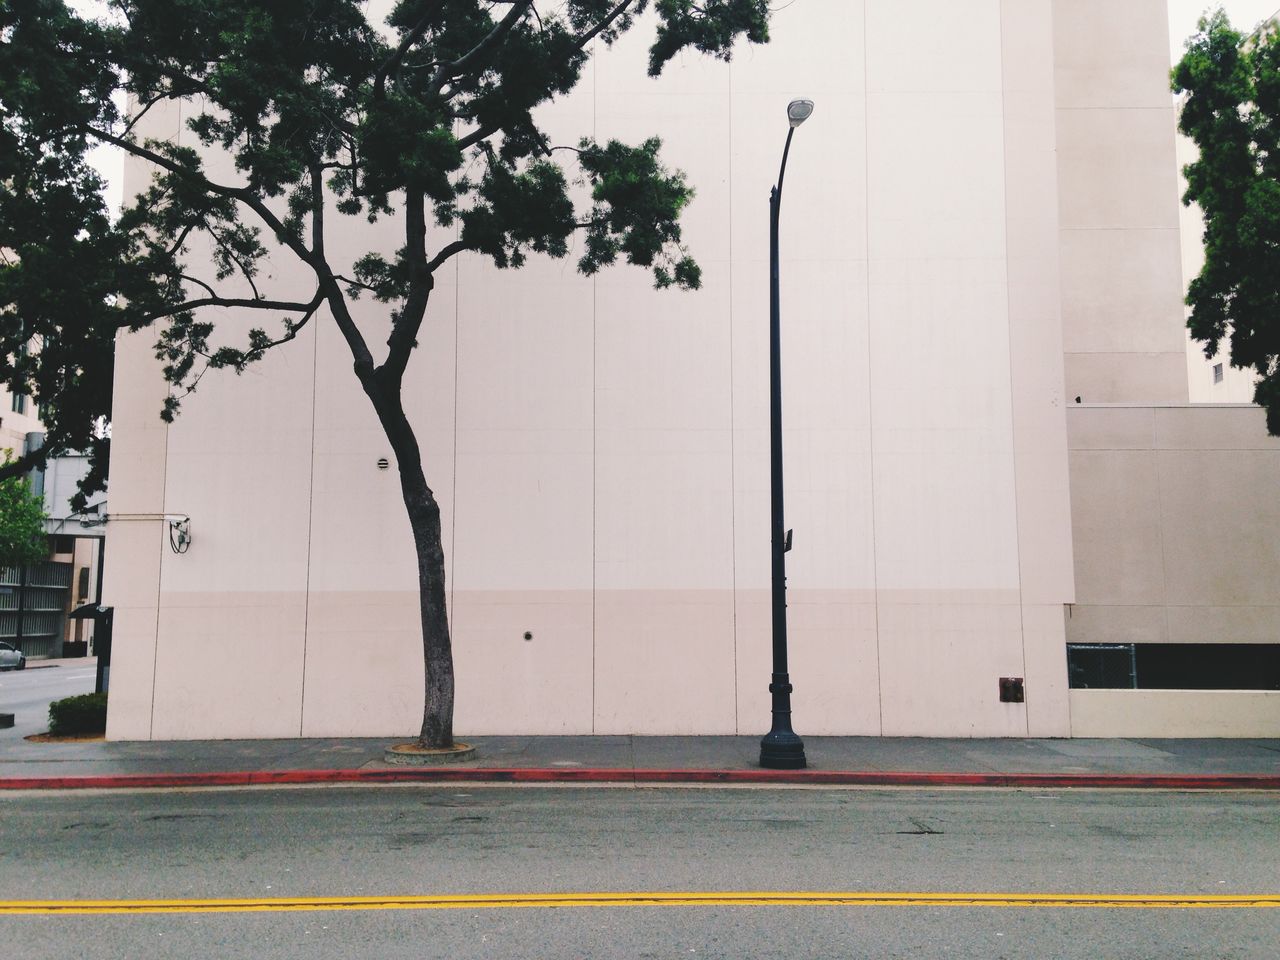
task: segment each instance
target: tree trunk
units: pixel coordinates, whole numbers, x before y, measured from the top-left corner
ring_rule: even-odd
[[[446,749],[453,746],[454,673],[446,597],[440,508],[425,478],[418,441],[402,404],[402,378],[434,284],[430,273],[420,274],[425,265],[425,230],[420,197],[408,203],[408,248],[418,256],[414,262],[418,276],[406,305],[393,319],[387,360],[377,368],[332,276],[327,281],[329,302],[341,330],[353,353],[355,374],[373,406],[396,458],[403,498],[413,535],[417,562],[424,665],[424,696],[423,719],[418,741],[426,749]]]
[[[407,471],[401,467],[401,486],[413,533],[418,571],[425,677],[424,708],[419,743],[427,748],[447,748],[453,745],[454,676],[450,631],[447,613],[440,508],[420,469]]]
[[[439,749],[453,746],[454,674],[445,587],[445,574],[440,509],[423,471],[418,443],[401,405],[399,395],[387,396],[380,390],[367,388],[397,459],[403,497],[413,534],[417,561],[425,679],[423,719],[418,741],[423,747]]]

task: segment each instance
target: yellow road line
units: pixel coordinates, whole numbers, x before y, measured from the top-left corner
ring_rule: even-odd
[[[1009,908],[1205,909],[1280,908],[1280,895],[1220,895],[858,892],[597,892],[593,893],[420,895],[375,897],[336,897],[116,900],[0,901],[0,915],[51,915],[276,912],[374,910],[411,910],[618,907],[865,906],[927,906]]]

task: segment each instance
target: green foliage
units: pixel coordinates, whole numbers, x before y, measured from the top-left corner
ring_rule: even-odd
[[[55,736],[71,736],[105,732],[108,694],[104,692],[74,696],[51,702],[49,706],[49,733]]]
[[[113,348],[117,311],[114,304],[121,296],[145,296],[127,254],[128,240],[112,228],[99,192],[101,183],[83,157],[91,142],[83,125],[116,117],[110,97],[116,81],[100,67],[105,50],[98,30],[74,17],[57,0],[0,0],[0,380],[13,392],[30,395],[39,406],[47,438],[41,452],[0,467],[0,477],[19,476],[48,457],[71,449],[102,453],[106,444],[98,424],[110,414]],[[88,483],[100,485],[106,456],[99,457]],[[81,51],[77,58],[63,55],[68,44]]]
[[[1233,28],[1222,9],[1204,17],[1172,74],[1173,90],[1185,94],[1179,128],[1196,143],[1200,157],[1185,168],[1188,185],[1183,202],[1198,204],[1204,215],[1205,266],[1190,285],[1187,302],[1191,309],[1188,325],[1192,336],[1203,343],[1207,357],[1215,357],[1224,340],[1230,343],[1231,365],[1256,374],[1255,402],[1266,409],[1269,433],[1280,436],[1280,34],[1274,24],[1247,38]]]
[[[48,557],[48,547],[44,524],[46,520],[42,498],[32,493],[25,477],[18,476],[0,480],[0,566],[18,566]],[[5,449],[3,462],[7,465],[12,461],[11,451]]]
[[[367,292],[389,305],[389,365],[401,371],[429,296],[434,271],[459,252],[478,251],[500,267],[520,267],[530,254],[566,257],[577,231],[585,236],[579,269],[589,274],[618,261],[649,269],[657,287],[697,288],[699,268],[682,245],[678,218],[694,194],[682,174],[662,166],[658,142],[556,145],[538,123],[537,110],[576,87],[593,52],[645,23],[653,32],[648,72],[655,75],[686,49],[728,60],[739,38],[756,44],[768,40],[768,0],[398,0],[384,26],[369,21],[361,0],[109,0],[110,15],[97,20],[78,17],[63,0],[0,0],[0,381],[39,402],[47,430],[45,455],[86,449],[96,456],[89,489],[102,480],[116,332],[152,327],[171,393],[162,415],[170,419],[207,368],[243,369],[295,335],[324,305],[342,326],[348,300]],[[111,143],[154,165],[155,181],[112,222],[85,154],[98,143]],[[370,234],[364,250],[345,263],[332,261],[324,236],[393,215],[405,226],[405,244],[388,259],[383,235]],[[315,296],[273,299],[264,265],[291,256],[316,280]],[[181,101],[185,123],[204,150],[141,136],[148,112]],[[248,337],[219,331],[226,309],[268,312]],[[359,330],[342,327],[362,371],[377,367]],[[13,476],[38,463],[44,453],[0,471]],[[575,184],[590,187],[590,206],[579,211]],[[229,159],[214,176],[208,165],[218,151]]]
[[[612,140],[603,148],[585,138],[581,143],[580,164],[592,188],[593,207],[587,227],[586,252],[579,262],[580,271],[590,275],[615,262],[619,253],[625,254],[627,262],[653,268],[657,287],[676,285],[691,289],[700,286],[700,270],[679,245],[681,234],[678,216],[694,195],[681,173],[668,175],[657,160],[661,141],[652,137],[636,149]],[[679,257],[671,256],[673,250],[681,251]]]
[[[768,41],[769,0],[655,0],[661,19],[656,41],[650,51],[649,74],[656,77],[670,59],[687,47],[728,60],[734,39],[741,33],[752,43],[764,43]]]

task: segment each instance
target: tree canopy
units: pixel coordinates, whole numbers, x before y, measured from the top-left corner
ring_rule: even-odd
[[[659,158],[660,141],[553,144],[537,123],[536,110],[576,86],[594,49],[618,39],[647,11],[653,13],[649,73],[655,75],[685,48],[728,59],[735,39],[767,40],[767,0],[401,0],[383,5],[386,23],[371,21],[356,0],[110,0],[101,19],[82,19],[61,0],[0,0],[0,380],[39,403],[47,431],[45,446],[0,475],[15,475],[64,450],[105,451],[101,424],[111,413],[111,359],[116,331],[157,326],[157,347],[173,386],[167,417],[208,367],[243,368],[295,335],[323,305],[329,307],[361,364],[376,365],[337,302],[366,293],[392,305],[386,375],[401,373],[416,339],[426,281],[444,262],[465,249],[487,255],[498,267],[519,267],[530,253],[566,257],[571,234],[582,233],[578,268],[589,274],[620,260],[651,269],[657,286],[697,287],[700,271],[682,246],[678,217],[694,192],[681,173],[666,171]],[[102,142],[154,163],[158,176],[113,224],[85,153]],[[325,218],[375,222],[396,212],[408,220],[404,244],[393,258],[372,252],[350,264],[328,261]],[[186,99],[200,108],[189,124],[204,150],[138,137],[139,122],[155,104]],[[260,288],[262,261],[281,245],[314,270],[317,285],[304,296],[274,296]],[[228,307],[274,314],[239,345],[213,347],[205,307]],[[218,183],[205,170],[209,150],[229,151],[241,177]],[[193,270],[193,251],[213,247],[213,276]],[[575,178],[586,182],[590,204],[580,210],[571,195]],[[437,227],[451,238],[428,253],[428,234]],[[96,455],[91,482],[100,482],[106,458]]]
[[[1203,18],[1172,75],[1173,91],[1183,94],[1179,129],[1196,143],[1200,157],[1185,168],[1188,185],[1183,202],[1198,205],[1204,216],[1205,266],[1190,283],[1187,302],[1191,309],[1188,326],[1192,336],[1203,343],[1207,357],[1215,357],[1223,344],[1229,344],[1231,365],[1256,374],[1255,402],[1266,409],[1268,432],[1280,436],[1280,28],[1273,22],[1247,37],[1233,28],[1222,9]]]
[[[4,322],[0,379],[39,402],[48,428],[45,451],[102,446],[94,426],[110,414],[110,351],[117,331],[152,329],[170,392],[162,414],[169,420],[208,369],[242,370],[316,321],[334,324],[349,349],[356,375],[395,454],[418,561],[426,687],[421,743],[434,748],[452,744],[453,674],[438,507],[401,391],[439,269],[463,251],[487,257],[498,268],[519,268],[531,254],[562,258],[575,246],[583,275],[620,262],[650,270],[656,287],[697,288],[701,272],[683,244],[679,218],[694,194],[684,175],[662,163],[659,139],[555,142],[539,122],[541,108],[576,87],[591,56],[634,28],[650,31],[648,73],[655,76],[685,50],[729,60],[736,41],[766,42],[769,0],[394,0],[109,0],[104,18],[81,19],[60,0],[0,0],[0,314]],[[94,144],[111,144],[149,166],[155,176],[112,222],[85,153]],[[187,134],[176,139],[144,136],[149,111],[173,100],[185,104]],[[292,258],[308,279],[280,290],[262,267],[272,257]],[[265,318],[230,342],[216,320],[228,312]],[[384,304],[380,321],[357,322],[350,303],[363,295]],[[359,254],[344,261],[329,240],[340,229],[348,252],[355,237],[367,237]],[[370,20],[366,10],[381,6],[385,21]]]
[[[48,555],[43,499],[31,491],[28,480],[24,477],[11,477],[0,481],[0,566],[18,566],[44,558]],[[11,451],[5,450],[2,462],[11,463]]]

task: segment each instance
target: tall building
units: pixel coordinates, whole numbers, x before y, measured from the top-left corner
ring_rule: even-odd
[[[1270,495],[1280,477],[1280,445],[1267,439],[1258,410],[1188,407],[1174,131],[1164,0],[833,0],[782,5],[767,46],[742,50],[730,65],[684,56],[657,81],[646,78],[643,28],[599,56],[582,86],[548,113],[564,139],[662,136],[664,157],[697,187],[685,234],[705,273],[700,293],[653,292],[648,275],[622,267],[585,280],[568,261],[535,260],[516,273],[464,257],[437,284],[406,395],[441,506],[458,686],[456,726],[461,734],[749,734],[769,727],[768,203],[791,97],[810,96],[818,108],[793,142],[782,215],[783,349],[791,661],[796,727],[803,734],[991,736],[1255,735],[1280,733],[1280,690],[1172,689],[1149,668],[1159,645],[1216,659],[1237,654],[1191,647],[1228,638],[1270,657],[1280,616],[1272,588],[1280,521]],[[111,511],[153,521],[108,524],[106,600],[117,610],[108,736],[117,739],[408,734],[420,721],[422,677],[414,555],[390,452],[333,324],[322,318],[243,377],[208,375],[172,427],[157,417],[167,391],[145,336],[118,344]],[[182,110],[155,110],[144,135],[192,142]],[[190,516],[191,548],[171,552],[166,525]],[[386,327],[380,304],[357,302],[367,332]],[[1025,702],[1003,702],[1000,679],[1022,678]],[[368,249],[346,232],[329,241],[350,257]],[[128,196],[150,176],[137,162],[126,170]],[[1270,536],[1236,537],[1245,513]],[[275,280],[303,282],[283,257]]]

